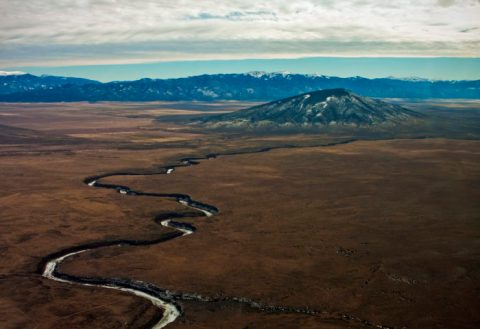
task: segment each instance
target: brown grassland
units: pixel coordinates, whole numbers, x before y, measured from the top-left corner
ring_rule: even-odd
[[[181,302],[185,313],[167,328],[361,328],[378,325],[400,328],[479,328],[480,321],[480,142],[475,139],[444,137],[359,140],[345,144],[322,146],[355,138],[351,135],[299,134],[260,136],[196,130],[162,118],[200,113],[217,113],[245,107],[244,103],[227,102],[211,104],[192,103],[0,104],[0,299],[0,329],[92,328],[147,328],[162,314],[149,302],[130,294],[106,289],[59,283],[44,278],[39,274],[38,265],[45,256],[65,248],[89,242],[119,239],[153,239],[169,232],[151,220],[158,213],[182,210],[182,205],[165,199],[124,196],[109,190],[90,188],[81,182],[87,176],[123,170],[146,172],[188,156],[256,149],[270,146],[295,145],[300,147],[276,149],[268,152],[225,156],[203,161],[198,166],[179,168],[171,175],[113,177],[104,180],[144,191],[190,194],[194,199],[219,207],[217,216],[183,219],[197,228],[196,234],[149,246],[103,248],[72,257],[62,264],[61,271],[82,276],[117,277],[141,280],[169,290],[219,297],[245,297],[270,305],[301,307],[321,311],[316,315],[262,312],[231,302]],[[458,108],[451,103],[411,104],[417,108]],[[342,318],[341,314],[352,316],[369,323]],[[459,106],[463,111],[466,106],[480,108],[478,102]]]

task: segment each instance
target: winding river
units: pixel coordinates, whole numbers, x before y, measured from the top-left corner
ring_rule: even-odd
[[[386,326],[376,325],[351,315],[339,313],[330,313],[323,311],[317,311],[306,308],[295,308],[291,307],[266,305],[243,297],[207,297],[192,293],[178,293],[157,287],[149,283],[136,280],[117,278],[84,277],[72,275],[59,271],[58,267],[65,260],[79,254],[95,249],[112,246],[136,246],[157,244],[194,233],[195,229],[194,225],[178,221],[178,219],[195,217],[214,216],[219,210],[215,207],[192,199],[189,195],[179,194],[136,191],[127,186],[114,184],[102,183],[102,178],[117,176],[138,176],[168,174],[173,174],[176,168],[197,165],[203,160],[214,159],[219,156],[266,152],[277,148],[292,148],[297,146],[284,146],[264,148],[260,150],[220,154],[210,154],[203,157],[193,157],[180,159],[179,164],[162,167],[158,171],[150,173],[118,172],[84,178],[84,183],[93,188],[101,188],[110,189],[126,196],[144,196],[164,198],[173,200],[193,210],[181,213],[175,212],[159,214],[154,219],[155,223],[173,229],[159,238],[151,240],[114,240],[94,242],[67,248],[46,256],[38,266],[38,271],[44,277],[58,282],[88,286],[94,286],[124,291],[148,300],[163,311],[161,318],[153,325],[151,329],[160,329],[175,321],[183,312],[181,305],[176,301],[187,300],[206,302],[212,302],[225,301],[241,303],[259,311],[281,313],[297,313],[320,316],[324,316],[328,313],[328,317],[340,319],[346,321],[360,322],[366,325],[382,328],[391,328]],[[340,142],[319,146],[331,146],[353,142],[354,139]]]
[[[213,159],[215,155],[209,155],[204,158],[185,158],[180,160],[180,164],[161,168],[159,172],[147,174],[140,174],[127,172],[106,174],[101,176],[89,177],[85,179],[84,183],[91,187],[112,189],[123,195],[136,196],[150,196],[173,199],[185,206],[192,208],[198,212],[184,213],[171,213],[159,215],[155,218],[156,222],[165,227],[172,228],[175,232],[154,240],[121,240],[101,242],[72,247],[53,254],[45,258],[40,266],[42,270],[42,276],[55,281],[66,283],[79,284],[87,286],[94,286],[125,291],[146,299],[163,310],[163,317],[151,328],[156,329],[163,328],[181,315],[182,311],[179,305],[172,300],[167,291],[163,291],[145,282],[115,279],[86,278],[74,276],[59,272],[58,267],[62,262],[71,257],[95,249],[110,246],[135,245],[151,245],[194,233],[196,228],[190,224],[175,221],[176,218],[185,217],[212,216],[218,212],[216,207],[193,200],[190,196],[182,194],[174,194],[152,193],[133,190],[127,186],[102,183],[101,179],[106,177],[132,175],[148,175],[171,174],[175,168],[196,165],[203,159]]]

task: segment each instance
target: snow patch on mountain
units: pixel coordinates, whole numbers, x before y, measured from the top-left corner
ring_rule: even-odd
[[[26,72],[18,71],[0,71],[0,76],[8,76],[19,75],[23,75],[27,74]]]

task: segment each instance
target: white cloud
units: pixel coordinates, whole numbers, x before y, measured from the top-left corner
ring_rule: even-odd
[[[98,63],[104,61],[109,46],[117,52],[111,54],[111,61],[164,60],[178,58],[202,58],[275,57],[317,55],[380,55],[479,56],[480,0],[398,0],[394,2],[379,0],[349,0],[343,1],[323,0],[274,0],[270,1],[246,0],[215,1],[211,0],[158,0],[131,1],[127,0],[0,0],[0,9],[2,16],[0,23],[0,65],[42,62],[79,62],[95,63],[95,54],[104,54],[97,58]],[[192,45],[190,49],[181,44]],[[82,53],[75,54],[80,48]]]

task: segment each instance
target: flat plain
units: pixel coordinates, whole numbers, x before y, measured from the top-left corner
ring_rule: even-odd
[[[44,279],[37,268],[44,257],[61,249],[90,242],[120,239],[154,239],[169,232],[152,220],[158,213],[184,210],[180,204],[166,199],[126,196],[107,190],[93,189],[83,184],[84,177],[118,171],[150,172],[188,156],[245,152],[201,161],[200,165],[176,169],[172,175],[110,177],[104,181],[127,185],[137,190],[167,193],[184,193],[220,209],[217,216],[183,219],[198,228],[195,234],[150,246],[102,248],[73,257],[61,265],[61,271],[83,276],[128,278],[147,282],[169,290],[220,298],[248,298],[263,304],[315,310],[316,315],[261,311],[233,302],[182,302],[184,313],[170,328],[359,328],[377,326],[401,328],[476,328],[480,326],[480,223],[480,143],[476,138],[477,131],[464,133],[438,121],[424,132],[400,133],[402,139],[378,134],[356,136],[353,132],[261,135],[205,131],[180,124],[170,118],[231,111],[248,106],[244,103],[140,103],[0,104],[0,210],[0,328],[148,328],[161,312],[148,302],[129,294],[100,288],[72,285]],[[479,102],[408,102],[409,107],[431,113],[462,126],[466,120],[459,120],[479,113]],[[266,147],[275,147],[268,152],[254,153]]]

